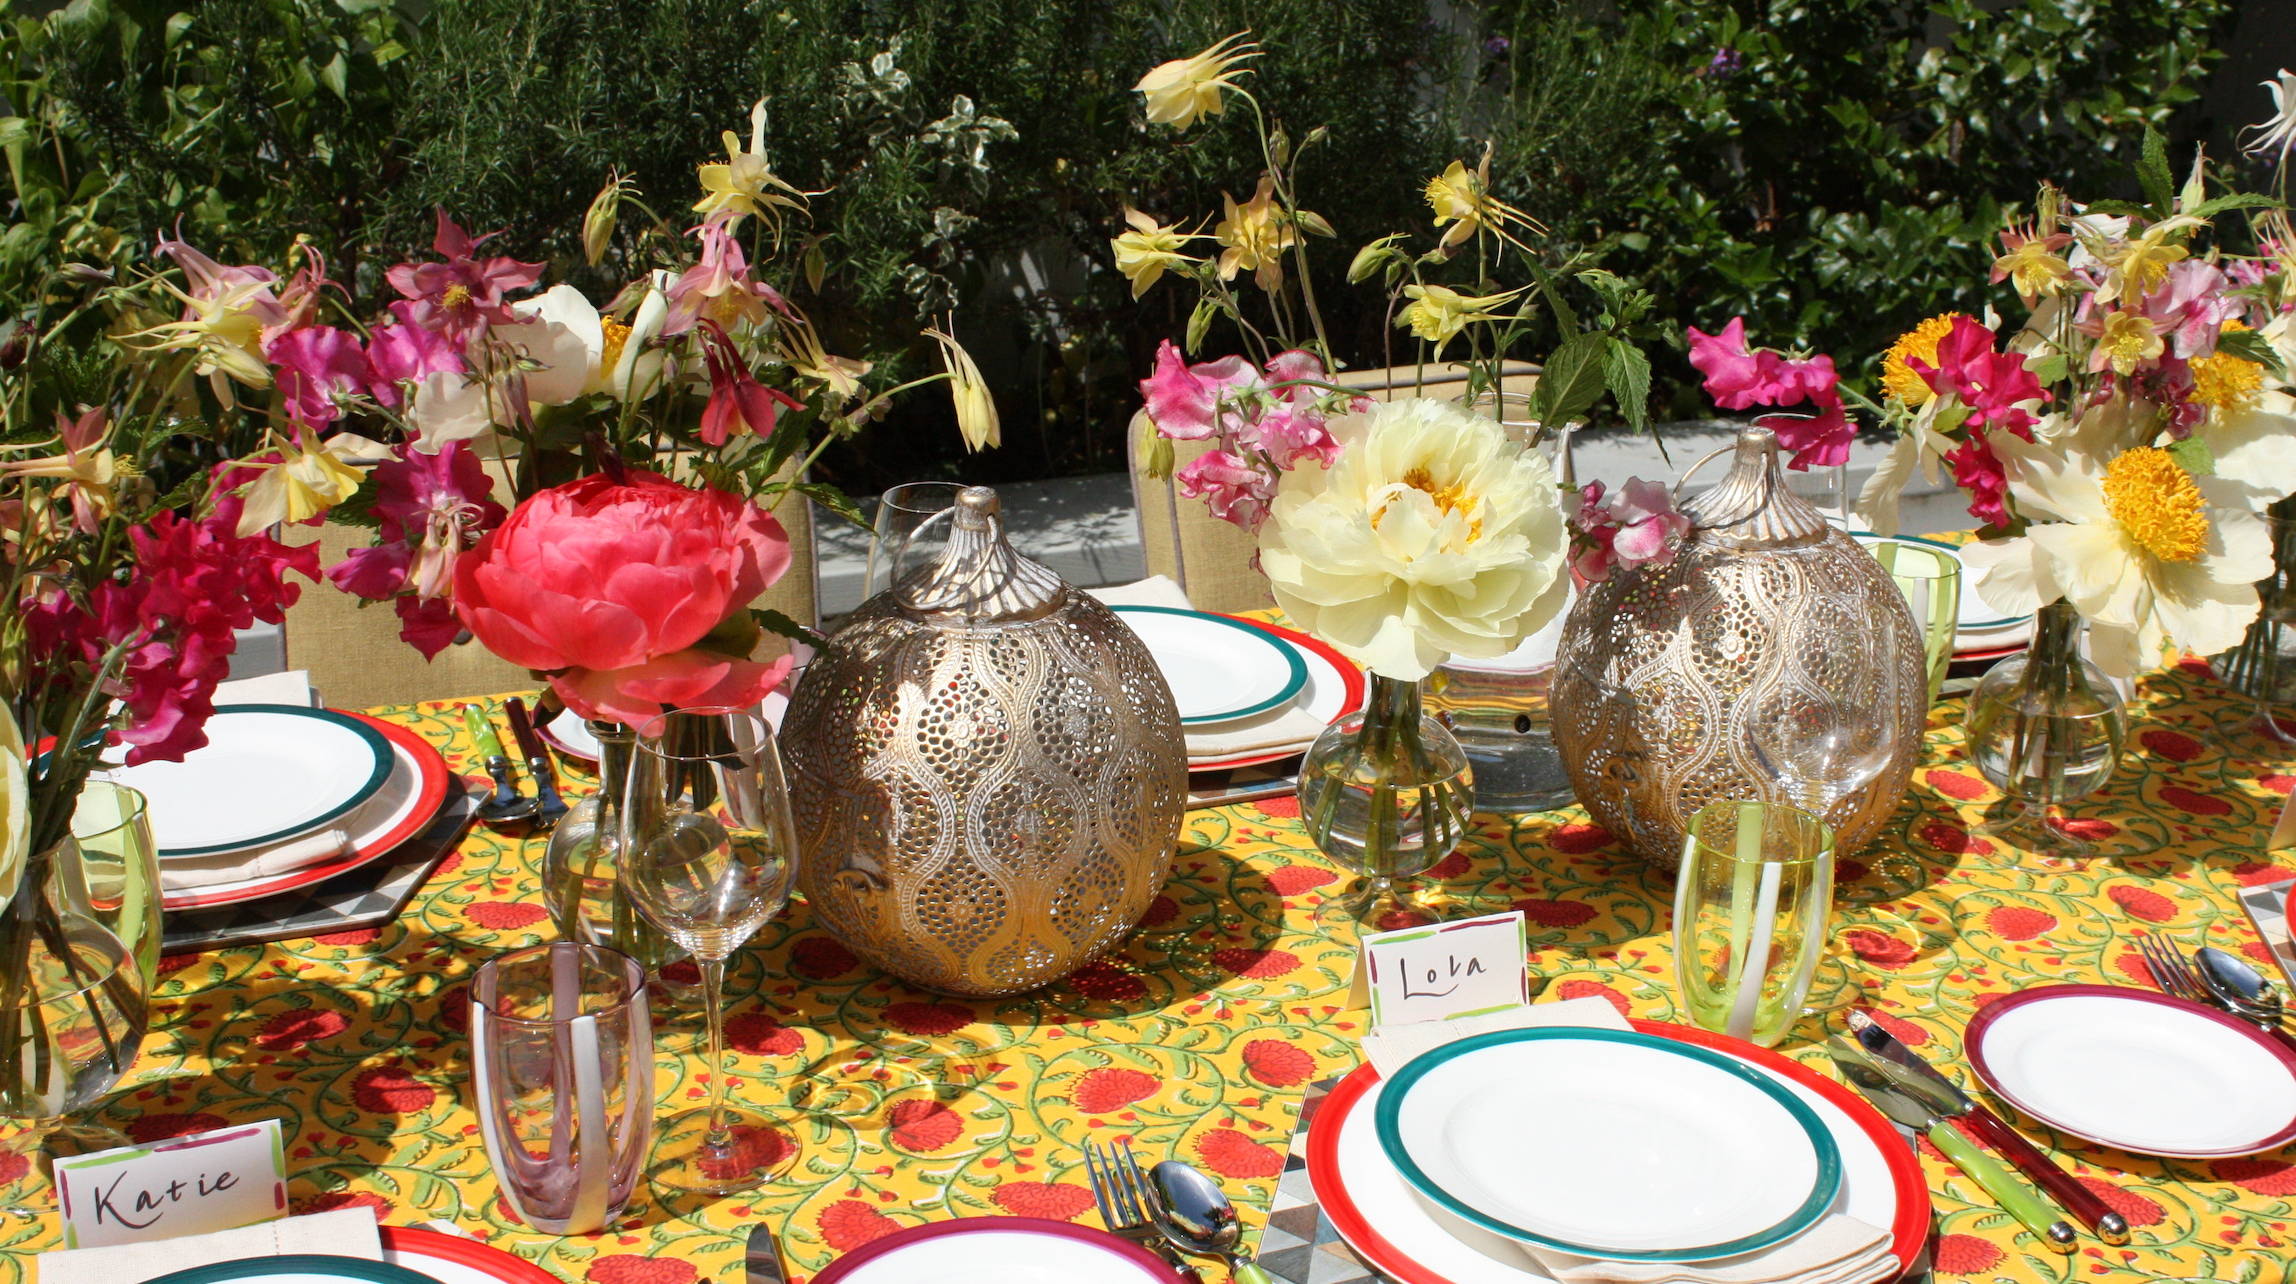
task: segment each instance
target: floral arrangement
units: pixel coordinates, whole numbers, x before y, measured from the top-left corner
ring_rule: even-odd
[[[1112,254],[1137,298],[1167,278],[1192,282],[1199,296],[1180,343],[1161,342],[1135,427],[1148,437],[1148,467],[1223,519],[1260,536],[1259,561],[1287,614],[1352,657],[1389,676],[1419,678],[1449,655],[1502,656],[1561,608],[1565,530],[1551,468],[1499,427],[1502,359],[1531,334],[1544,308],[1562,334],[1525,413],[1544,432],[1585,417],[1607,390],[1635,426],[1644,426],[1648,363],[1627,334],[1651,301],[1605,272],[1563,273],[1600,297],[1600,312],[1585,322],[1528,238],[1544,229],[1490,192],[1488,152],[1477,169],[1456,161],[1424,186],[1433,226],[1421,245],[1399,232],[1362,245],[1348,267],[1349,283],[1382,282],[1396,330],[1409,333],[1421,366],[1454,350],[1468,371],[1468,401],[1488,407],[1485,419],[1434,403],[1378,404],[1339,383],[1308,268],[1311,241],[1337,236],[1329,221],[1303,205],[1295,180],[1302,160],[1326,135],[1320,127],[1293,141],[1242,83],[1260,50],[1243,33],[1152,69],[1138,82],[1149,122],[1183,131],[1240,101],[1249,107],[1264,166],[1247,201],[1224,194],[1221,212],[1188,230],[1127,206]],[[1222,321],[1243,353],[1192,361]],[[1177,468],[1175,441],[1208,441],[1210,448]],[[1528,279],[1512,286],[1492,278],[1511,260]]]
[[[2272,572],[2271,546],[2257,513],[2296,490],[2296,400],[2289,395],[2288,371],[2296,367],[2296,241],[2275,201],[2242,193],[2213,194],[2204,158],[2175,189],[2157,136],[2150,138],[2139,170],[2147,201],[2078,203],[2044,185],[2030,217],[2004,228],[1990,281],[2010,284],[2028,311],[2016,325],[1958,313],[1933,317],[1901,336],[1884,357],[1882,417],[1899,429],[1896,449],[1867,486],[1859,510],[1876,530],[1894,530],[1896,497],[1916,470],[1948,469],[1987,536],[1964,551],[1986,601],[2009,611],[2065,601],[2088,623],[2093,659],[2110,674],[2130,675],[2173,644],[2206,654],[2234,646],[2259,607],[2252,583]],[[2209,241],[2214,217],[2235,209],[2260,209],[2258,252],[2236,256]]]

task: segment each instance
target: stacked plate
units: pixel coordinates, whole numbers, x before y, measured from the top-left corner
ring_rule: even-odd
[[[169,911],[256,901],[306,887],[373,863],[425,828],[446,803],[452,776],[439,752],[411,730],[357,714],[291,705],[220,706],[207,726],[208,744],[177,763],[149,763],[102,773],[146,795]]]
[[[1228,616],[1162,606],[1118,605],[1112,608],[1133,628],[1154,657],[1174,695],[1187,741],[1190,771],[1224,770],[1270,762],[1303,752],[1325,725],[1362,707],[1366,685],[1362,671],[1320,640],[1279,626]]]
[[[1915,1259],[1929,1224],[1929,1199],[1918,1161],[1885,1120],[1844,1088],[1783,1057],[1724,1036],[1639,1021],[1634,1032],[1570,1027],[1517,1029],[1459,1040],[1412,1060],[1387,1083],[1368,1065],[1354,1072],[1325,1100],[1308,1135],[1308,1172],[1325,1215],[1361,1258],[1404,1284],[1511,1284],[1551,1279],[1546,1265],[1583,1257],[1647,1263],[1697,1262],[1735,1271],[1770,1253],[1820,1253],[1864,1233],[1889,1242],[1874,1264],[1889,1276]]]
[[[2030,641],[2033,617],[2031,613],[2018,614],[1993,607],[1977,594],[1973,571],[1963,559],[1958,545],[1912,536],[1884,536],[1857,530],[1851,536],[1866,547],[1891,543],[1920,546],[1945,552],[1962,569],[1959,584],[1959,615],[1953,657],[1954,664],[1988,661],[2010,655],[2024,648]]]

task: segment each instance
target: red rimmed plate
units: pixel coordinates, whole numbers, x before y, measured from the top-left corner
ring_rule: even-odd
[[[2260,1029],[2213,1008],[2147,990],[2101,985],[2052,985],[2024,991],[1989,1003],[1969,1023],[1963,1037],[1964,1054],[1977,1076],[2020,1111],[2059,1130],[2131,1153],[2193,1159],[2249,1155],[2296,1141],[2296,1054]]]
[[[1348,1075],[1321,1104],[1308,1135],[1308,1173],[1325,1215],[1360,1257],[1401,1284],[1528,1284],[1546,1279],[1516,1243],[1458,1220],[1439,1220],[1392,1169],[1378,1143],[1366,1101],[1377,1102],[1378,1072],[1366,1064]],[[1781,1055],[1723,1035],[1669,1023],[1634,1020],[1636,1030],[1720,1051],[1772,1074],[1811,1106],[1835,1137],[1842,1154],[1844,1178],[1841,1210],[1892,1233],[1891,1252],[1904,1267],[1912,1264],[1930,1227],[1930,1199],[1918,1160],[1887,1121],[1850,1090]]]
[[[379,1228],[385,1260],[390,1263],[434,1278],[442,1284],[563,1284],[554,1274],[504,1250],[470,1238],[427,1229],[386,1226]]]
[[[1036,1218],[981,1217],[926,1224],[890,1234],[844,1254],[813,1279],[813,1284],[910,1284],[929,1280],[936,1284],[1176,1284],[1179,1277],[1170,1266],[1138,1244],[1091,1227]]]
[[[444,803],[451,783],[451,771],[440,752],[412,730],[362,714],[350,713],[352,717],[378,730],[390,744],[395,762],[379,793],[348,824],[354,851],[302,869],[166,895],[162,906],[168,910],[198,909],[257,900],[321,882],[379,859],[428,825]]]
[[[1301,650],[1309,671],[1309,683],[1299,698],[1306,709],[1320,716],[1336,705],[1336,709],[1322,719],[1327,724],[1363,707],[1367,685],[1363,671],[1326,643],[1307,634],[1271,623],[1242,617],[1229,617],[1291,644]],[[1191,772],[1202,772],[1258,765],[1295,756],[1304,751],[1305,746],[1248,753],[1220,759],[1190,760],[1188,767]],[[1337,697],[1325,689],[1336,681]]]

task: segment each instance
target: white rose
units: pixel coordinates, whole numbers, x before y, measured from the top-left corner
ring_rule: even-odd
[[[1448,402],[1415,398],[1380,403],[1330,424],[1344,450],[1330,469],[1302,467],[1283,476],[1261,537],[1260,560],[1278,603],[1294,622],[1378,674],[1405,680],[1421,679],[1451,655],[1490,659],[1505,654],[1551,618],[1566,602],[1565,555],[1567,537],[1555,478],[1545,458],[1510,441],[1499,425]]]

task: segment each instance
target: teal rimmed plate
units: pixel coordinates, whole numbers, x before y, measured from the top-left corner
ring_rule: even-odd
[[[289,1254],[250,1258],[198,1266],[151,1279],[146,1284],[340,1284],[346,1280],[358,1284],[438,1284],[435,1277],[385,1262],[319,1254]]]
[[[1832,1135],[1809,1107],[1771,1077],[1713,1050],[1633,1032],[1566,1027],[1499,1031],[1446,1044],[1407,1063],[1381,1095],[1375,1119],[1380,1144],[1406,1182],[1447,1211],[1501,1235],[1567,1253],[1626,1261],[1705,1262],[1755,1252],[1798,1235],[1826,1215],[1840,1191],[1843,1165]]]
[[[1201,726],[1244,718],[1276,709],[1296,699],[1307,682],[1308,668],[1298,650],[1276,637],[1242,621],[1218,615],[1166,607],[1123,605],[1112,607],[1144,642],[1172,691],[1183,726]]]
[[[161,860],[219,855],[273,845],[317,830],[372,797],[387,780],[396,758],[385,737],[373,727],[346,714],[301,706],[248,704],[219,707],[206,728],[209,743],[178,762],[155,762],[103,772],[106,777],[145,794]]]

